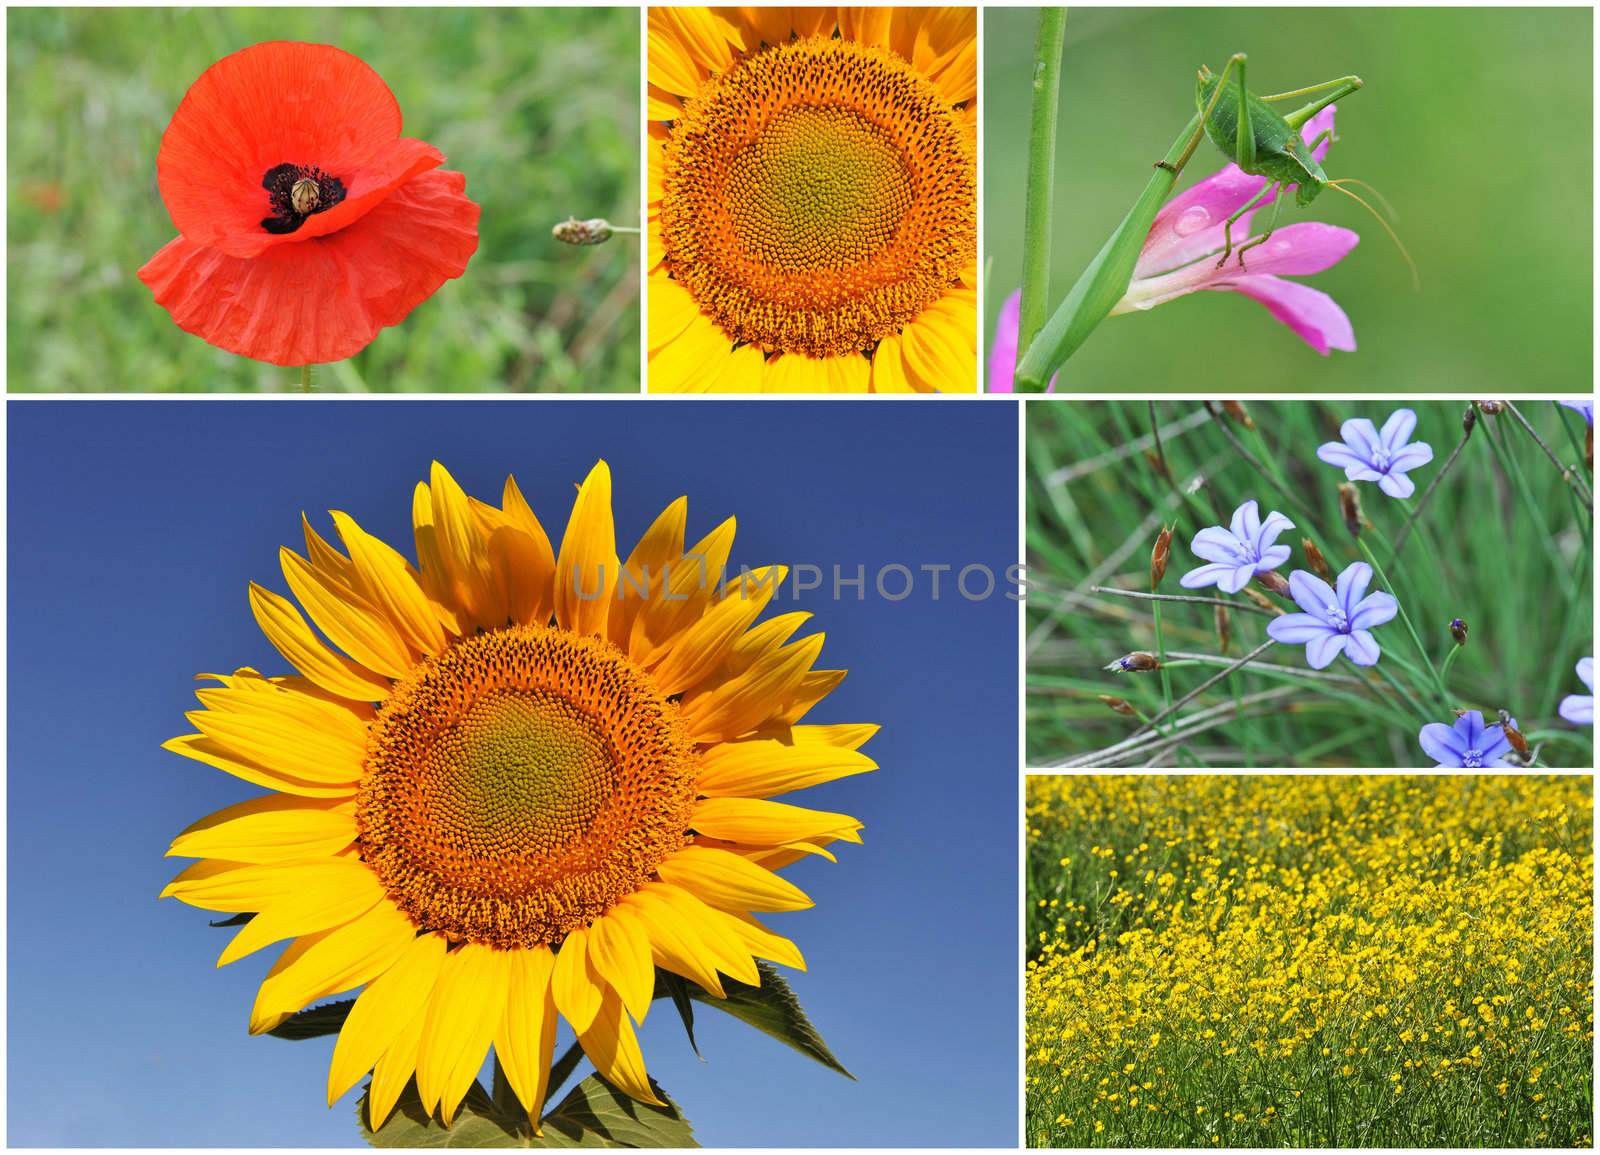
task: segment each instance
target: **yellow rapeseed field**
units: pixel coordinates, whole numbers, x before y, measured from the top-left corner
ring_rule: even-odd
[[[1027,1142],[1033,1146],[1591,1146],[1593,1129],[1593,780],[1585,776],[1034,776],[1028,781]]]

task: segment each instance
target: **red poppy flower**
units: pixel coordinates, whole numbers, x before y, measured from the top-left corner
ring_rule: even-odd
[[[348,358],[371,342],[381,328],[397,324],[447,280],[461,275],[477,246],[479,207],[464,195],[464,175],[439,169],[445,155],[423,141],[403,137],[400,106],[381,78],[360,59],[329,45],[269,41],[234,53],[211,66],[189,89],[162,138],[157,164],[161,196],[179,233],[138,272],[179,327],[222,349],[281,365],[302,365]]]

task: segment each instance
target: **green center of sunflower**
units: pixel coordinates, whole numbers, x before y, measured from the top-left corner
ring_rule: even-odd
[[[762,49],[708,80],[673,124],[663,152],[660,234],[669,273],[730,339],[760,348],[824,358],[861,354],[902,329],[952,288],[976,254],[976,164],[969,123],[929,80],[886,49],[815,36]]]
[[[553,943],[591,922],[622,896],[643,886],[662,859],[685,843],[695,795],[696,748],[683,729],[677,710],[621,652],[607,642],[542,627],[517,627],[468,637],[423,662],[397,686],[370,730],[366,770],[357,799],[358,847],[392,899],[423,928],[457,941],[483,942],[505,949]]]

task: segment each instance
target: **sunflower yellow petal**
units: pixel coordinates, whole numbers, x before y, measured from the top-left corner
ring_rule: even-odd
[[[389,970],[415,937],[415,924],[386,899],[361,916],[339,927],[295,939],[277,960],[260,987],[251,1015],[250,1030],[253,1035],[267,1031],[318,999],[362,985]]]
[[[377,1064],[414,1018],[418,1027],[410,1048],[414,1066],[416,1046],[432,991],[446,953],[446,941],[435,934],[422,934],[407,943],[392,966],[370,981],[357,999],[339,1033],[329,1070],[328,1099],[329,1107]],[[407,1067],[400,1085],[411,1076],[411,1067]],[[374,1079],[374,1101],[378,1099],[378,1080]],[[387,1118],[388,1106],[380,1114]]]
[[[636,1100],[656,1106],[666,1106],[652,1090],[634,1030],[619,996],[609,988],[589,1029],[578,1037],[584,1052],[602,1076]]]
[[[664,509],[641,538],[620,569],[608,624],[609,635],[614,645],[626,650],[637,613],[653,597],[658,596],[673,563],[682,557],[687,516],[687,498],[679,497]]]
[[[870,385],[873,392],[891,394],[910,394],[919,392],[907,377],[903,362],[902,338],[898,333],[882,339],[874,352],[871,364]]]
[[[647,352],[652,354],[681,335],[696,317],[701,315],[699,306],[692,296],[674,280],[661,277],[652,279],[649,285],[649,340]]]
[[[257,764],[203,734],[191,734],[173,738],[162,744],[163,749],[200,762],[256,785],[303,797],[324,798],[350,798],[357,791],[354,776],[348,782],[335,784],[312,782]]]
[[[497,582],[491,572],[486,542],[465,493],[443,465],[435,461],[431,467],[429,489],[434,540],[443,569],[448,576],[454,602],[465,609],[469,621],[484,628],[503,626],[508,616]]]
[[[503,487],[502,507],[507,520],[520,535],[508,542],[499,530],[490,539],[491,558],[505,581],[507,606],[513,620],[520,623],[546,625],[553,614],[555,558],[548,536],[512,477],[508,476]]]
[[[853,750],[840,748],[824,742],[804,742],[786,743],[775,739],[752,738],[718,744],[705,752],[696,782],[697,789],[706,796],[770,797],[876,769],[878,763]]]
[[[727,911],[791,911],[805,909],[814,905],[813,901],[795,885],[743,858],[728,851],[689,844],[676,851],[658,866],[658,875],[663,881],[685,890],[708,905]]]
[[[416,1072],[420,1098],[430,1110],[438,1104],[447,1124],[481,1066],[503,1015],[509,975],[494,949],[480,943],[467,943],[446,957],[436,983],[418,1053]]]
[[[436,617],[449,633],[459,636],[467,632],[466,624],[470,617],[467,607],[459,601],[452,576],[445,563],[439,533],[433,523],[433,500],[431,491],[426,483],[417,483],[413,491],[412,514],[414,541],[418,559],[419,580]]]
[[[753,571],[737,583],[733,591],[669,644],[662,659],[650,672],[663,695],[677,695],[692,689],[716,670],[767,605],[787,574],[787,567],[775,566]]]
[[[555,581],[555,614],[562,627],[579,635],[604,634],[620,565],[617,557],[611,499],[611,476],[607,462],[599,460],[579,489],[557,558]]]
[[[819,633],[785,648],[763,656],[754,663],[748,671],[708,692],[686,699],[683,708],[683,717],[691,735],[701,741],[718,741],[737,737],[757,727],[788,704],[820,654],[825,635]]]
[[[804,958],[798,947],[790,940],[771,931],[752,916],[741,912],[714,911],[724,919],[729,930],[736,935],[752,956],[781,964],[802,971],[807,969]]]
[[[717,997],[726,997],[717,973],[716,960],[691,927],[656,895],[649,893],[652,888],[648,886],[627,896],[611,909],[625,906],[644,931],[655,965],[695,982]]]
[[[280,551],[280,561],[285,578],[296,597],[322,633],[367,669],[389,678],[402,678],[411,667],[410,655],[393,626],[372,605],[350,591],[336,585],[292,550],[284,546]]]
[[[374,1065],[368,1098],[368,1126],[375,1132],[386,1122],[413,1075],[417,1065],[419,1049],[427,1019],[427,1006],[414,1009],[401,1008],[397,1034]]]
[[[627,1009],[636,1021],[642,1023],[646,1017],[653,999],[654,971],[648,936],[629,908],[619,904],[595,921],[589,930],[589,959],[597,974],[620,994]]]
[[[775,846],[792,842],[809,840],[821,835],[843,836],[842,831],[853,832],[861,828],[861,822],[847,815],[815,810],[767,800],[736,798],[707,798],[697,802],[692,822],[695,830],[710,837],[754,846]]]
[[[662,658],[679,633],[694,624],[712,603],[721,587],[737,529],[736,519],[730,517],[673,560],[649,589],[649,597],[638,610],[627,646],[630,658],[643,667],[649,668]]]
[[[890,29],[892,9],[882,6],[868,7],[841,7],[837,10],[840,38],[858,43],[888,47],[890,43]]]
[[[551,988],[557,1007],[576,1032],[581,1033],[588,1028],[599,1006],[604,984],[592,970],[588,957],[588,936],[585,930],[577,929],[568,933],[555,957]]]
[[[252,582],[249,588],[250,605],[256,620],[263,633],[286,660],[309,679],[329,692],[354,701],[375,702],[386,698],[391,687],[388,680],[327,647],[313,632],[293,604],[286,599]]]
[[[807,672],[802,678],[799,687],[792,697],[789,703],[777,717],[778,722],[792,726],[796,723],[818,703],[841,684],[848,672],[844,670],[813,670]]]
[[[332,785],[356,782],[362,773],[365,747],[353,745],[341,735],[315,729],[313,724],[297,724],[288,712],[273,709],[245,710],[214,708],[190,712],[185,716],[203,734],[221,745],[228,752],[300,780]],[[209,694],[225,694],[231,691],[202,691],[200,696],[209,705],[217,699],[206,699]]]
[[[648,355],[647,388],[650,393],[679,393],[702,392],[720,375],[733,352],[733,342],[710,318],[697,311],[680,333],[671,339],[664,339],[659,347]],[[652,298],[655,283],[662,278],[652,280]]]
[[[646,893],[664,903],[683,927],[691,929],[705,955],[719,971],[746,985],[759,986],[760,976],[753,959],[740,940],[719,920],[714,917],[714,911],[698,898],[680,887],[665,882],[654,882],[645,887]]]
[[[329,857],[353,843],[357,834],[353,802],[315,802],[290,795],[274,794],[230,806],[192,824],[173,840],[167,856],[226,859],[242,863],[267,863],[314,857]]]
[[[181,901],[213,910],[256,911],[255,916],[241,927],[219,956],[216,966],[221,967],[275,942],[340,926],[368,912],[384,898],[382,888],[365,864],[348,858],[244,868],[282,871],[283,887],[278,888],[259,904],[242,905],[232,899],[229,906],[207,905],[188,894],[175,894]]]
[[[550,988],[554,957],[548,947],[542,946],[506,952],[509,977],[505,1013],[494,1040],[495,1051],[508,1080],[526,1111],[536,1133],[548,1089],[548,1082],[559,1020],[559,1014]]]
[[[797,745],[817,743],[833,746],[848,750],[856,750],[875,735],[882,728],[876,724],[856,724],[838,723],[834,724],[794,726],[790,728],[790,738]]]
[[[756,345],[745,344],[733,349],[714,374],[705,379],[704,392],[711,393],[744,394],[766,392],[766,356]]]
[[[445,647],[446,635],[419,583],[419,577],[405,559],[387,544],[363,531],[353,519],[339,511],[331,511],[331,516],[348,551],[356,577],[356,591],[384,615],[410,649],[412,661],[424,654],[436,654]]]
[[[704,73],[670,32],[651,27],[648,33],[648,83],[676,95],[691,96],[697,93],[705,77]]]

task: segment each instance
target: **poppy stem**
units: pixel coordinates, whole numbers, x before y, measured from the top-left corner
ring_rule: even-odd
[[[301,391],[309,394],[312,390],[312,368],[309,363],[301,367],[300,384]]]

